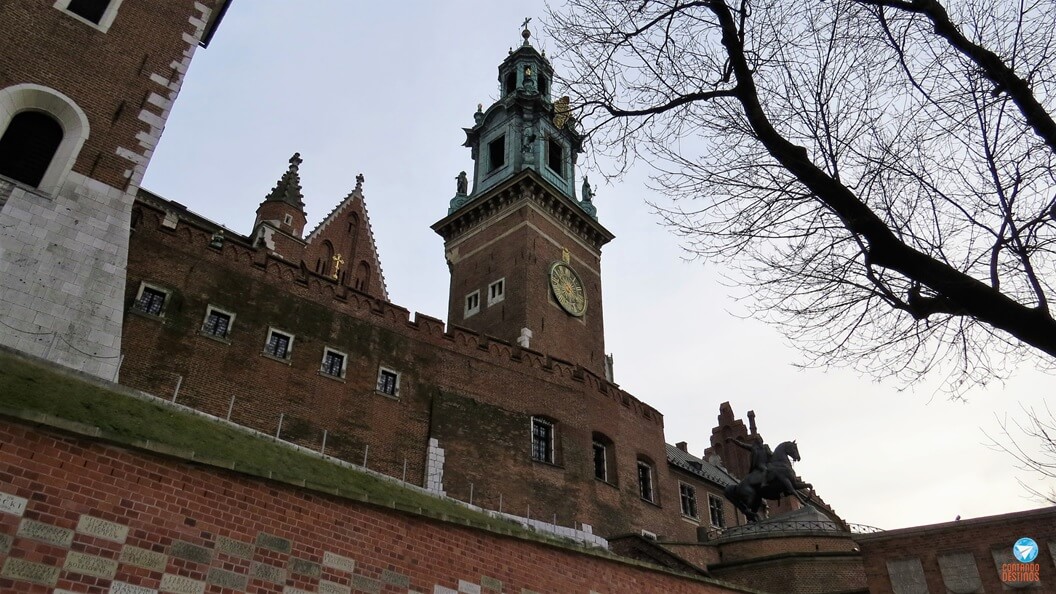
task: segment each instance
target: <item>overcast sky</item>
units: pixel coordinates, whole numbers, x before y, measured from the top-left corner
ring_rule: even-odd
[[[357,173],[365,174],[364,192],[391,300],[411,310],[446,318],[449,279],[441,240],[428,226],[445,216],[459,170],[473,171],[469,150],[460,146],[478,103],[491,104],[498,96],[497,66],[520,39],[520,22],[532,15],[535,46],[558,52],[536,24],[546,15],[543,2],[348,2],[344,0],[235,0],[209,48],[199,49],[142,186],[243,234],[250,232],[256,207],[282,174],[292,153],[299,150],[309,229],[353,188]],[[614,354],[616,382],[664,414],[667,442],[688,441],[691,453],[702,455],[722,401],[730,401],[739,418],[754,408],[760,431],[771,445],[797,438],[803,458],[796,468],[846,520],[888,529],[1041,507],[1015,481],[1019,477],[1044,490],[1048,487],[1016,468],[1008,455],[987,449],[982,431],[997,431],[996,415],[1020,415],[1020,405],[1043,406],[1044,395],[1053,393],[1054,378],[1025,367],[1008,383],[966,393],[967,402],[950,402],[935,383],[905,391],[843,369],[798,370],[799,352],[772,327],[743,317],[745,307],[732,298],[744,293],[724,280],[721,265],[685,261],[683,250],[645,203],[666,201],[646,188],[648,171],[642,166],[616,185],[599,185],[596,201],[600,222],[617,236],[602,252],[606,348]],[[578,171],[600,181],[599,170]]]

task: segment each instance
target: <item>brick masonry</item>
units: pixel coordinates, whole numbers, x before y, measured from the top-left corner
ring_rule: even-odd
[[[732,592],[738,590],[705,580],[683,577],[579,550],[534,542],[408,514],[204,466],[133,451],[14,422],[0,420],[0,536],[8,546],[0,549],[0,591],[39,593],[58,591],[134,594],[247,592],[320,593],[575,593],[662,592],[671,594]]]
[[[1039,566],[1040,582],[1029,584],[1028,592],[1056,592],[1056,508],[1050,506],[1042,509],[889,531],[856,537],[861,553],[870,592],[874,594],[898,594],[914,592],[1002,592],[1012,587],[1001,582],[1000,568],[1003,563],[1013,562],[1012,546],[1021,537],[1030,537],[1038,543],[1039,553],[1034,563]]]
[[[54,188],[39,190],[0,179],[0,343],[106,378],[114,377],[120,361],[122,307],[129,218],[135,194],[193,54],[217,0],[203,2],[155,0],[122,3],[110,28],[105,33],[45,1],[15,0],[0,4],[0,29],[20,34],[0,36],[0,93],[24,85],[35,85],[50,97],[65,96],[85,117],[86,135],[69,171],[59,177]],[[22,110],[15,96],[5,110]]]

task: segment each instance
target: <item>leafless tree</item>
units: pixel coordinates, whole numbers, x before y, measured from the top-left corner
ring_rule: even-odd
[[[568,0],[567,6],[551,11],[549,30],[562,50],[558,59],[576,108],[597,152],[614,158],[616,177],[638,159],[655,167],[654,184],[674,200],[656,207],[693,255],[729,262],[744,273],[735,277],[750,288],[749,308],[777,323],[804,349],[807,364],[849,364],[874,375],[911,383],[933,369],[948,373],[946,385],[955,390],[1002,376],[1026,359],[1046,369],[1056,364],[1056,323],[1050,311],[1056,234],[1056,125],[1051,114],[1056,95],[1056,11],[1051,0],[967,0],[949,9],[933,0]]]
[[[1020,469],[1029,472],[1034,481],[1029,482],[1018,478],[1020,485],[1036,499],[1056,506],[1056,488],[1050,485],[1056,484],[1056,414],[1046,405],[1044,412],[1031,408],[1021,408],[1021,414],[1011,419],[1007,417],[998,418],[999,434],[993,436],[986,434],[990,442],[988,446],[995,450],[1005,452],[1015,459]],[[1039,488],[1035,487],[1038,481],[1050,486]]]

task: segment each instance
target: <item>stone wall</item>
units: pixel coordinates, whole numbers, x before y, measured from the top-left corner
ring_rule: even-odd
[[[672,594],[735,592],[739,590],[706,579],[685,577],[616,559],[604,553],[523,539],[397,511],[185,461],[136,451],[5,420],[0,421],[0,592],[44,593],[61,590],[121,594],[263,592],[347,594],[354,593],[590,593],[661,592]]]

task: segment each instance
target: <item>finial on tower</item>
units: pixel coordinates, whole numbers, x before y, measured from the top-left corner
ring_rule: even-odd
[[[365,179],[362,173],[358,173],[356,177],[356,185],[354,191],[362,193],[362,186],[365,180]]]
[[[299,152],[295,152],[289,161],[291,170],[296,170],[302,162]]]
[[[524,39],[523,46],[530,46],[529,39],[531,35],[528,25],[533,18],[527,16],[522,24],[523,30],[521,34],[522,38]]]

